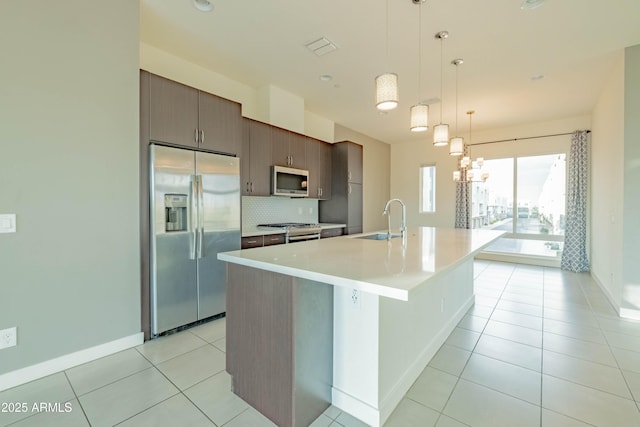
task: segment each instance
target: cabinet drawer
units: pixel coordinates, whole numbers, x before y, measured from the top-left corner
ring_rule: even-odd
[[[321,238],[327,238],[340,236],[344,234],[343,232],[343,228],[329,228],[327,229],[322,229],[321,234]]]
[[[252,248],[257,247],[262,247],[263,245],[263,236],[258,236],[242,237],[241,242],[241,248],[244,249]]]
[[[265,246],[283,244],[285,243],[285,235],[283,234],[278,234],[274,235],[265,235],[264,237],[264,241],[263,245]]]

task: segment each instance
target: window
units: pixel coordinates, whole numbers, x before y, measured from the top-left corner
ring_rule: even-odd
[[[491,176],[486,182],[473,182],[472,187],[472,220],[473,228],[484,228],[508,231],[505,236],[486,248],[486,252],[559,259],[562,251],[565,222],[566,176],[565,167],[565,154],[546,155],[486,160],[483,167]]]
[[[428,165],[426,166],[421,166],[420,171],[420,213],[435,213],[435,202],[436,180],[436,165]]]

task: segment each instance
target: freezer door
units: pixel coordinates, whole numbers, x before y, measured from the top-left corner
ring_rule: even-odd
[[[195,225],[197,219],[195,213],[195,157],[193,151],[151,145],[150,151],[151,171],[151,280],[151,332],[153,336],[174,328],[197,320],[197,283]]]
[[[234,157],[196,152],[196,172],[200,180],[200,199],[199,204],[201,208],[197,250],[198,262],[197,274],[198,278],[198,299],[199,303],[198,318],[201,319],[225,312],[226,301],[226,263],[217,260],[217,253],[240,249],[241,236],[240,231],[240,192],[239,159]]]

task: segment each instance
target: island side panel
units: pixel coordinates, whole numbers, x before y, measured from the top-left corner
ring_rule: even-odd
[[[380,424],[384,423],[438,350],[474,302],[473,285],[473,258],[470,257],[451,270],[430,280],[412,292],[407,302],[383,298],[380,302],[380,355],[379,372]]]
[[[227,268],[227,306],[226,319],[227,335],[226,360],[227,372],[231,375],[233,392],[279,426],[288,427],[293,426],[293,368],[293,314],[292,297],[293,277],[228,263]]]
[[[294,292],[294,359],[295,363],[294,422],[296,426],[307,427],[331,405],[331,390],[333,378],[333,286],[327,284],[305,279],[296,278]]]
[[[333,286],[326,284],[230,263],[227,267],[227,370],[232,377],[232,386],[235,393],[280,427],[307,427],[330,406],[333,369]]]

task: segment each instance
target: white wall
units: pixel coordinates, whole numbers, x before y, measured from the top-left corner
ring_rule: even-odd
[[[452,179],[452,173],[457,167],[457,157],[448,155],[448,147],[433,147],[430,136],[422,142],[408,142],[391,145],[391,197],[399,197],[406,203],[408,208],[407,219],[408,224],[414,226],[419,225],[445,227],[453,227],[455,219],[455,185]],[[570,132],[580,129],[589,129],[591,124],[590,116],[580,116],[565,119],[539,123],[532,123],[515,127],[480,131],[473,131],[471,144],[476,143]],[[472,147],[470,153],[472,157],[484,156],[488,159],[524,155],[548,154],[568,149],[571,136],[563,136],[501,143]],[[432,214],[419,214],[419,171],[420,165],[436,164],[436,212]],[[468,143],[468,135],[463,135]]]
[[[139,103],[138,38],[139,5],[129,0],[112,0],[105,2],[70,0],[32,2],[17,0],[3,0],[0,4],[0,16],[2,64],[0,68],[0,213],[17,213],[17,234],[0,234],[0,329],[18,326],[18,346],[0,350],[0,375],[68,354],[140,333],[140,274],[138,176]],[[7,384],[0,378],[0,389]]]
[[[622,292],[621,315],[640,319],[640,192],[638,188],[640,180],[640,45],[625,49],[625,86],[624,109],[624,157],[623,228],[622,255],[623,264],[622,277],[623,286]]]
[[[167,78],[242,104],[242,116],[266,122],[267,117],[260,116],[260,111],[258,91],[250,86],[240,83],[223,75],[190,62],[161,50],[153,46],[140,42],[139,46],[140,52],[140,68]]]
[[[622,296],[621,278],[622,260],[622,215],[624,128],[624,56],[621,54],[612,73],[599,98],[593,113],[591,157],[591,226],[590,230],[592,245],[590,260],[592,277],[601,285],[616,308],[620,307]]]
[[[382,214],[384,207],[390,196],[390,146],[379,141],[337,124],[335,128],[335,142],[347,140],[363,145],[363,232],[386,230],[387,226],[387,219]],[[396,214],[392,227],[399,227],[400,215]]]

